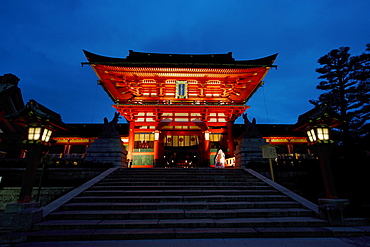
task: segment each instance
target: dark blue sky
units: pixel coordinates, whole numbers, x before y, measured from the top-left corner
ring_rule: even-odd
[[[233,56],[239,60],[255,59],[276,53],[280,53],[275,63],[279,69],[271,69],[265,79],[264,87],[259,89],[248,103],[252,107],[247,111],[249,118],[255,117],[258,123],[295,123],[299,115],[312,108],[308,100],[317,98],[322,91],[314,89],[319,82],[318,75],[315,70],[319,65],[316,60],[331,50],[343,46],[351,47],[350,53],[356,55],[364,52],[366,44],[370,42],[370,0],[347,1],[343,0],[314,0],[310,1],[296,0],[159,0],[122,0],[118,1],[76,0],[54,1],[46,0],[26,1],[2,0],[0,4],[0,74],[13,73],[21,79],[19,86],[22,91],[25,102],[32,98],[61,114],[64,122],[71,123],[102,123],[104,117],[112,118],[114,112],[113,103],[101,87],[97,85],[97,77],[89,66],[81,67],[80,62],[86,61],[82,49],[106,56],[119,57],[126,57],[129,50],[148,52],[173,53],[222,53],[233,52]]]

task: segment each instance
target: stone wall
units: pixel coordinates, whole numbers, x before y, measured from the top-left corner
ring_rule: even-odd
[[[39,200],[42,207],[48,204],[62,195],[74,188],[72,187],[42,187],[40,192],[40,196]],[[20,193],[20,187],[5,187],[0,190],[0,210],[4,210],[7,204],[13,203],[17,203],[17,200]],[[38,189],[39,188],[34,188],[32,192],[32,202],[37,197]]]
[[[44,175],[43,186],[49,186],[48,183],[54,186],[69,187],[73,187],[86,181],[98,175],[106,170],[108,168],[80,168],[76,167],[74,168],[49,168],[45,169]],[[20,187],[21,185],[25,170],[25,168],[0,168],[0,175],[2,178],[0,185],[0,190],[2,186],[3,187]],[[36,179],[36,185],[38,185],[42,169],[40,167],[37,171],[35,181]]]
[[[45,172],[40,195],[40,204],[43,206],[56,199],[70,190],[88,181],[106,170],[106,168],[49,168]],[[0,175],[2,178],[0,185],[0,210],[4,210],[6,204],[17,202],[25,168],[0,168]],[[32,201],[36,198],[41,170],[42,169],[38,169],[35,184],[33,188]]]

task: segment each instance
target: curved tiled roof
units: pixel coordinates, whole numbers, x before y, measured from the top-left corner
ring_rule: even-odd
[[[204,66],[205,64],[213,66],[222,65],[220,66],[235,67],[271,67],[278,54],[274,54],[270,56],[252,60],[235,60],[232,56],[231,52],[224,54],[174,54],[152,53],[137,52],[130,50],[129,55],[125,58],[117,58],[98,55],[85,50],[82,50],[89,61],[90,64],[130,64],[131,66],[135,64],[141,65],[144,64],[147,66],[151,64],[158,66],[159,64],[163,66],[166,64],[173,66],[177,64],[183,66],[184,64],[191,65],[200,65]]]

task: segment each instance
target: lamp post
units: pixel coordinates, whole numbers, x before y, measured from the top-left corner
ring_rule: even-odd
[[[27,203],[31,201],[31,196],[36,174],[37,168],[40,162],[42,156],[47,150],[50,145],[50,138],[54,131],[48,128],[37,123],[33,123],[28,126],[28,132],[27,139],[23,141],[27,150],[26,155],[27,161],[26,170],[24,175],[20,194],[18,199],[18,203]]]
[[[326,197],[328,199],[333,199],[337,198],[337,194],[331,169],[330,158],[333,148],[334,140],[332,140],[331,131],[332,128],[337,126],[342,123],[339,119],[339,115],[332,111],[330,107],[326,104],[322,104],[317,106],[313,109],[299,116],[298,121],[295,125],[294,130],[304,132],[307,136],[308,142],[311,148],[316,154],[319,160],[322,177],[325,189]]]
[[[35,181],[35,177],[38,165],[43,154],[46,153],[51,145],[51,137],[56,130],[67,130],[66,126],[61,120],[61,116],[53,111],[38,103],[34,100],[30,100],[22,110],[14,114],[6,116],[6,118],[20,125],[24,126],[26,131],[25,138],[23,141],[27,161],[20,194],[18,199],[18,203],[27,203],[31,201],[31,197],[33,186]]]
[[[321,172],[326,194],[326,198],[331,199],[338,198],[332,173],[331,168],[330,157],[333,149],[333,145],[334,141],[330,137],[330,128],[326,125],[323,124],[319,126],[314,126],[306,131],[307,136],[310,144],[314,152],[316,152],[320,165]]]

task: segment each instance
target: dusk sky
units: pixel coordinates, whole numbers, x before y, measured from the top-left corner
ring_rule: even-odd
[[[276,61],[277,69],[272,68],[264,79],[265,84],[247,103],[251,108],[247,110],[249,119],[256,118],[258,123],[295,124],[299,115],[314,107],[307,101],[317,98],[323,91],[315,89],[319,82],[318,73],[314,70],[319,67],[317,60],[331,50],[344,46],[349,46],[351,54],[358,55],[365,51],[366,44],[370,42],[370,0],[342,0],[253,0],[126,0],[74,0],[56,1],[44,0],[26,1],[2,0],[0,4],[0,75],[11,73],[20,78],[20,85],[25,103],[30,99],[34,99],[62,116],[63,121],[67,123],[102,123],[104,117],[112,118],[115,110],[112,106],[113,102],[97,83],[97,77],[89,66],[81,67],[81,62],[86,62],[82,49],[101,55],[126,58],[129,50],[158,53],[203,54],[233,52],[233,57],[238,60],[249,60],[279,53]]]

